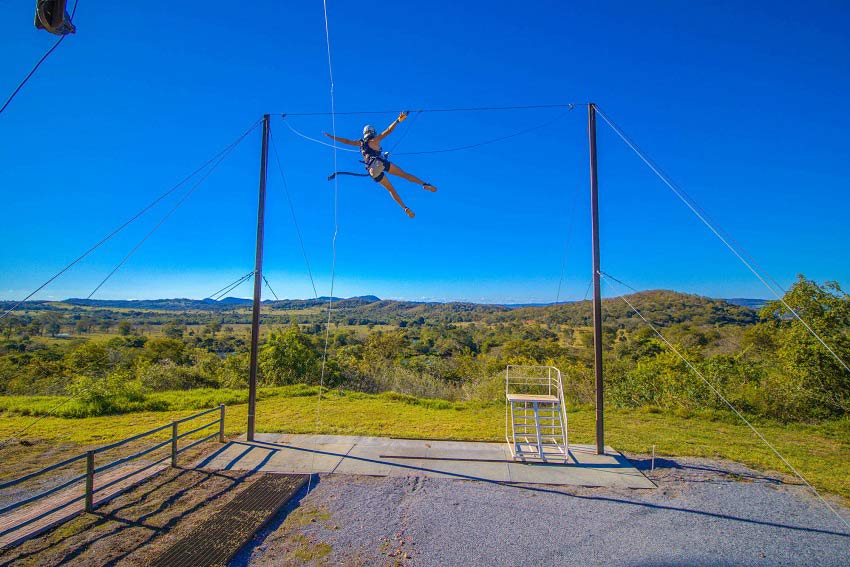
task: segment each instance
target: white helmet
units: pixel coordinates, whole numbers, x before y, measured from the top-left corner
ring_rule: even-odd
[[[363,137],[366,138],[374,137],[376,135],[376,131],[374,127],[370,125],[366,125],[363,129]]]

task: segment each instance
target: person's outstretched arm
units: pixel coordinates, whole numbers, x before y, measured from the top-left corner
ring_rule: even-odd
[[[408,114],[406,111],[400,113],[399,117],[390,124],[385,131],[383,131],[380,135],[376,136],[375,140],[380,141],[390,134],[394,130],[396,126],[407,118]]]
[[[345,144],[355,146],[359,146],[361,142],[357,141],[348,139],[342,137],[338,137],[334,136],[327,132],[323,132],[325,136],[329,138]]]

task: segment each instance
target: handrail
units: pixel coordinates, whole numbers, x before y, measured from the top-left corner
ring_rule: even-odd
[[[85,458],[85,454],[81,454],[28,474],[13,480],[0,483],[0,490],[11,487],[36,477],[44,473],[66,466],[84,458]]]
[[[220,442],[224,442],[225,405],[222,405],[171,422],[167,424],[116,442],[96,448],[12,480],[0,483],[0,490],[11,487],[86,458],[86,470],[85,474],[71,478],[47,490],[1,508],[0,514],[6,513],[46,497],[58,491],[85,480],[85,507],[87,512],[94,510],[94,475],[142,457],[170,444],[172,448],[171,455],[171,466],[177,466],[177,455],[217,436]],[[133,454],[119,458],[98,467],[94,466],[94,456],[160,432],[170,428],[172,430],[170,438]],[[217,419],[188,431],[178,434],[179,425],[217,411],[219,415]],[[194,442],[178,450],[178,440],[217,424],[219,425],[218,431]],[[141,468],[133,470],[98,487],[102,490],[161,463],[170,457],[166,456]],[[71,500],[71,504],[84,497]]]

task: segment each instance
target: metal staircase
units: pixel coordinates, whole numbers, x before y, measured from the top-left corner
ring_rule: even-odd
[[[568,445],[568,423],[564,401],[561,374],[557,368],[549,366],[524,366],[508,365],[506,371],[506,439],[515,460],[535,459],[543,462],[554,461],[567,462],[569,456]]]

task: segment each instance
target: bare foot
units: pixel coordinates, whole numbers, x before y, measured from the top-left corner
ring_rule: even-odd
[[[438,189],[434,186],[429,184],[423,184],[423,189],[424,189],[431,192],[436,192],[437,190]]]
[[[415,217],[415,213],[411,210],[409,208],[405,207],[404,210],[407,215],[411,218],[413,218]]]

